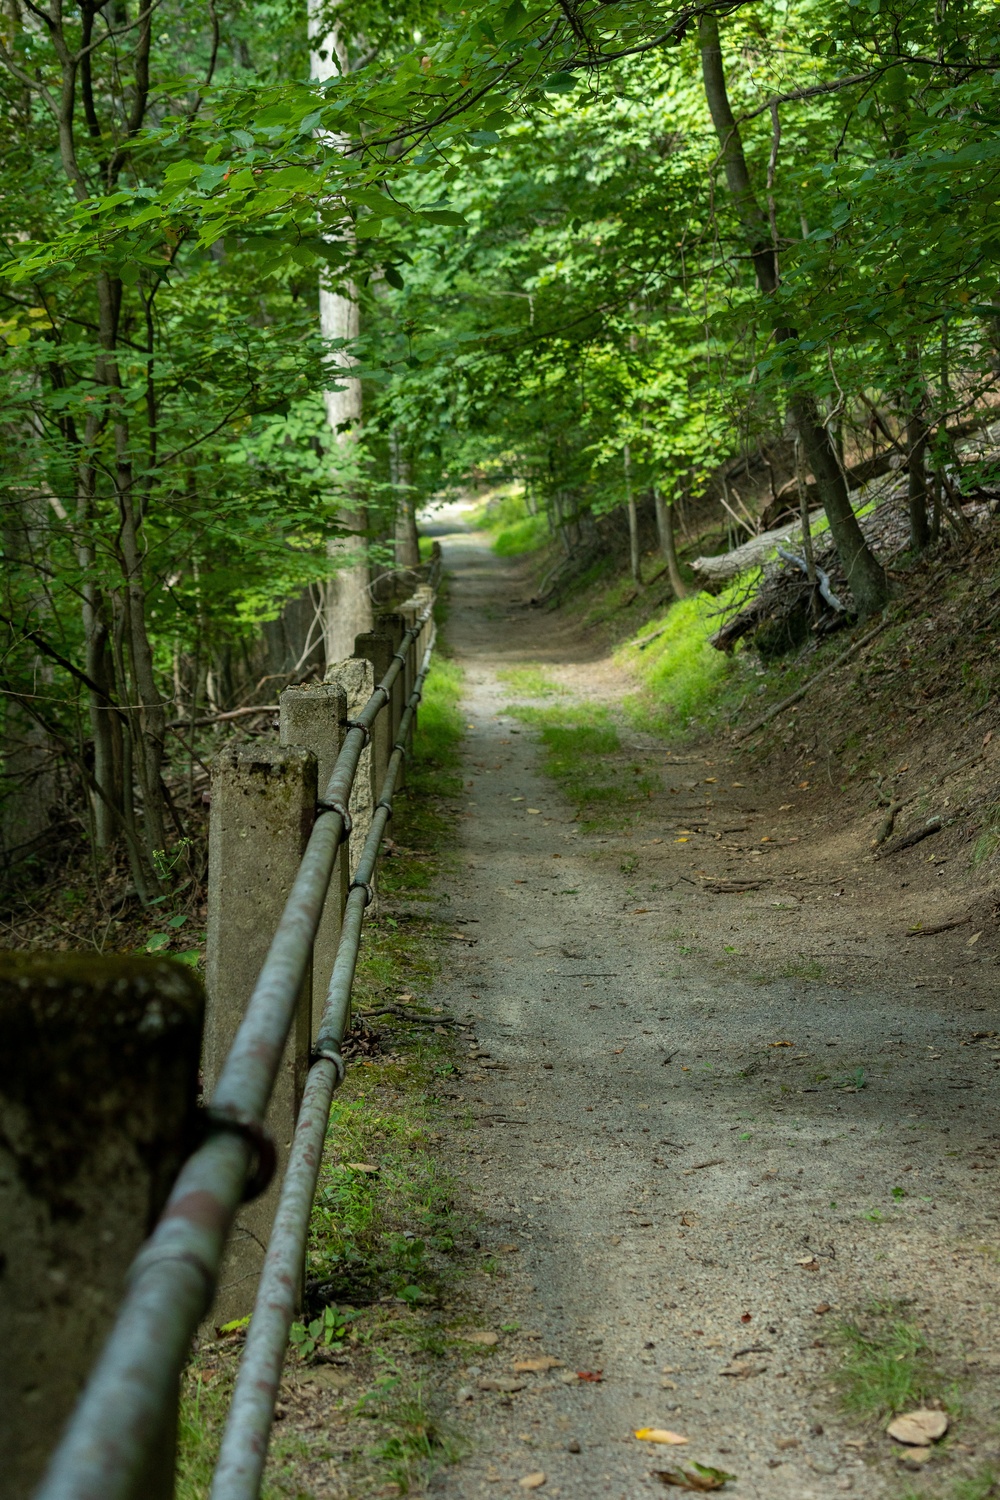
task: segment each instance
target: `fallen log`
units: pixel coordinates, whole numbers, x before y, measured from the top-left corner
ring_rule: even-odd
[[[793,523],[762,533],[729,552],[713,557],[702,557],[695,559],[691,565],[694,572],[706,581],[712,583],[726,582],[739,574],[765,562],[780,543],[791,540],[801,532],[801,519],[796,519]],[[822,518],[823,512],[819,510],[809,517],[811,525]]]

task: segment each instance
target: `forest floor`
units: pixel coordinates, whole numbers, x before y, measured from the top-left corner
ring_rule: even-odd
[[[759,1500],[824,1500],[849,1490],[869,1496],[977,1497],[992,1494],[1000,1447],[993,1391],[1000,1364],[1000,1204],[992,1175],[1000,1165],[1000,1037],[996,1015],[996,904],[985,868],[972,865],[962,814],[999,797],[989,714],[913,714],[904,764],[884,718],[869,734],[893,798],[958,821],[908,849],[874,858],[871,847],[882,818],[867,769],[843,766],[844,715],[863,708],[867,692],[826,692],[766,745],[738,748],[727,735],[681,752],[629,726],[619,707],[628,684],[596,634],[529,608],[525,564],[492,556],[485,537],[457,532],[441,537],[453,584],[449,645],[465,672],[463,768],[456,861],[437,894],[441,915],[459,934],[434,999],[475,1022],[477,1041],[451,1088],[453,1125],[439,1145],[500,1271],[462,1286],[448,1314],[476,1322],[481,1343],[441,1374],[438,1396],[462,1457],[429,1480],[432,1492],[459,1497],[543,1492],[578,1499],[662,1493],[665,1471],[699,1464],[731,1475],[725,1491]],[[900,1448],[883,1433],[887,1412],[941,1404],[950,1412],[950,1435],[925,1449]],[[635,1437],[639,1428],[671,1429],[686,1442],[666,1447]]]

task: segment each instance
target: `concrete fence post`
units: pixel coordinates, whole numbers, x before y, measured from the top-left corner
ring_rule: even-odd
[[[390,665],[396,648],[391,634],[377,631],[358,634],[355,640],[354,658],[371,662],[375,684],[383,678]],[[373,776],[377,796],[380,791],[384,780],[393,743],[393,720],[394,696],[376,718],[372,731]]]
[[[204,996],[194,971],[170,960],[114,956],[4,953],[0,955],[0,1454],[0,1498],[26,1500],[33,1494],[115,1317],[130,1263],[154,1225],[182,1162],[197,1143],[197,1090]],[[174,1491],[176,1408],[165,1416],[137,1491],[152,1500],[169,1500]]]
[[[317,757],[304,747],[257,744],[225,747],[213,766],[209,845],[209,876],[206,986],[208,995],[203,1062],[205,1097],[209,1099],[257,978],[290,891],[315,817],[317,798]],[[267,1125],[278,1146],[279,1169],[267,1191],[240,1211],[231,1237],[209,1322],[216,1327],[251,1313],[309,1062],[311,1039],[311,980],[308,972],[267,1116]]]
[[[375,631],[379,634],[391,638],[393,655],[399,648],[407,626],[403,616],[396,611],[381,613],[375,617]],[[401,671],[394,681],[390,708],[391,718],[391,743],[395,743],[399,724],[406,706],[405,687],[405,673]]]
[[[353,826],[349,838],[349,863],[352,876],[366,840],[379,790],[376,786],[373,747],[369,743],[362,752],[353,786],[349,808]],[[328,668],[325,681],[342,689],[346,696],[348,722],[356,718],[372,696],[376,680],[371,662],[363,659],[349,658]]]
[[[301,746],[316,757],[318,793],[322,797],[343,744],[346,731],[347,699],[343,688],[337,684],[312,682],[284,690],[280,696],[279,740],[282,746]],[[314,945],[312,971],[311,1038],[315,1042],[339,942],[350,876],[348,843],[344,841],[338,854]]]

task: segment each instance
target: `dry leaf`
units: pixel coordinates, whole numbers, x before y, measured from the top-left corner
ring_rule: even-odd
[[[499,1253],[506,1253],[510,1254],[515,1253],[519,1253],[519,1247],[515,1244],[506,1244],[498,1247]]]
[[[909,1447],[896,1450],[897,1461],[904,1467],[910,1471],[917,1472],[931,1459],[934,1450],[929,1447]]]
[[[545,1355],[517,1361],[513,1365],[514,1370],[518,1372],[545,1372],[554,1368],[561,1367],[562,1362],[554,1357]]]
[[[719,1490],[729,1481],[734,1480],[736,1476],[715,1468],[694,1463],[689,1470],[654,1470],[653,1473],[663,1484],[695,1491],[704,1492]]]
[[[591,1371],[577,1371],[577,1379],[587,1382],[598,1383],[603,1382],[603,1369]]]
[[[983,936],[982,931],[979,931],[970,936],[967,942],[967,946],[973,945]]]
[[[464,1341],[474,1344],[486,1346],[491,1346],[496,1345],[499,1341],[499,1335],[495,1332],[483,1330],[476,1330],[460,1335]]]
[[[678,1386],[676,1382],[666,1377],[661,1377],[660,1384],[661,1388],[669,1390],[677,1390]]]
[[[831,1310],[831,1305],[827,1302],[820,1302],[814,1309],[814,1313],[817,1315],[823,1315],[827,1313]]]
[[[788,1040],[782,1040],[768,1043],[769,1047],[777,1048],[786,1047],[793,1047],[794,1043]]]
[[[375,1174],[379,1172],[380,1168],[376,1165],[364,1163],[345,1163],[346,1169],[354,1171],[369,1174]]]
[[[639,1440],[656,1444],[673,1445],[682,1445],[687,1443],[688,1439],[667,1429],[645,1427],[635,1430],[634,1436]]]
[[[812,1271],[819,1269],[819,1263],[815,1257],[811,1256],[801,1257],[796,1259],[796,1264],[807,1270]]]
[[[752,1365],[744,1361],[734,1359],[727,1367],[718,1372],[723,1376],[739,1378],[745,1378],[762,1373],[766,1370],[766,1366]]]
[[[915,1446],[923,1446],[938,1440],[945,1435],[949,1426],[949,1419],[946,1413],[933,1409],[918,1409],[894,1418],[888,1425],[886,1430],[888,1435],[902,1443]]]
[[[519,1486],[527,1490],[536,1489],[542,1486],[546,1483],[546,1475],[544,1471],[537,1471],[522,1477],[519,1481]]]
[[[579,1378],[576,1372],[569,1370],[563,1370],[557,1378],[567,1385],[575,1383]]]
[[[480,1390],[514,1393],[524,1389],[527,1383],[521,1378],[500,1376],[498,1377],[484,1377],[477,1382]]]

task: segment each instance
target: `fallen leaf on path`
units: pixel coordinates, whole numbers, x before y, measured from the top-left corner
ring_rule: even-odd
[[[577,1379],[587,1382],[599,1383],[603,1381],[603,1369],[599,1369],[592,1371],[577,1371]]]
[[[484,1377],[478,1381],[478,1385],[481,1390],[508,1393],[515,1393],[525,1388],[526,1382],[513,1377]]]
[[[633,910],[633,914],[648,914],[649,910],[648,908],[638,908]]]
[[[544,1355],[514,1362],[513,1368],[517,1372],[544,1372],[562,1365],[561,1361],[551,1356]]]
[[[569,1370],[563,1370],[557,1378],[565,1384],[571,1384],[576,1383],[579,1377],[576,1372]]]
[[[698,1221],[698,1216],[690,1213],[685,1213],[681,1215],[680,1222],[682,1226],[689,1227],[694,1227]]]
[[[724,1487],[727,1482],[735,1480],[736,1476],[715,1468],[694,1463],[690,1470],[654,1470],[653,1473],[664,1485],[702,1492],[716,1491]]]
[[[671,1445],[682,1445],[688,1442],[687,1438],[667,1429],[646,1427],[635,1430],[635,1436],[638,1440],[656,1444]]]
[[[461,1334],[462,1339],[466,1342],[484,1346],[493,1346],[499,1342],[499,1336],[496,1332],[484,1330],[474,1330],[470,1332]]]
[[[786,1047],[793,1047],[794,1043],[789,1040],[780,1040],[778,1041],[770,1042],[766,1045],[773,1048]]]
[[[660,1386],[662,1389],[673,1390],[677,1390],[678,1386],[676,1382],[666,1377],[661,1377]]]
[[[742,1313],[740,1321],[745,1324],[746,1324],[752,1321],[752,1314],[747,1312],[743,1314]]]
[[[354,1171],[369,1174],[377,1174],[380,1170],[378,1165],[363,1163],[345,1163],[346,1169]]]
[[[949,1419],[946,1413],[933,1409],[917,1409],[894,1418],[888,1425],[886,1431],[889,1436],[904,1444],[916,1446],[923,1446],[938,1440],[945,1435],[949,1426]]]
[[[737,1378],[747,1378],[765,1372],[767,1366],[753,1365],[741,1360],[734,1360],[719,1372],[721,1376]]]
[[[525,810],[530,814],[540,814],[540,809],[528,808]]]
[[[819,1263],[815,1257],[809,1256],[796,1259],[796,1264],[806,1270],[813,1271],[819,1269]]]
[[[695,1172],[717,1165],[724,1164],[724,1159],[713,1159],[695,1164],[685,1170],[684,1175],[691,1175]]]
[[[967,942],[967,946],[970,946],[976,943],[982,936],[982,931],[979,931],[970,936]]]
[[[498,1247],[499,1253],[506,1253],[510,1254],[515,1253],[519,1253],[519,1247],[515,1244],[506,1244]]]
[[[831,1310],[831,1305],[827,1302],[822,1302],[814,1308],[814,1313],[817,1315],[823,1315]]]
[[[530,1490],[538,1488],[542,1486],[546,1483],[546,1475],[544,1471],[537,1471],[522,1477],[519,1481],[520,1487]]]
[[[799,1439],[793,1437],[777,1439],[776,1445],[777,1449],[781,1451],[790,1450],[799,1447]]]

